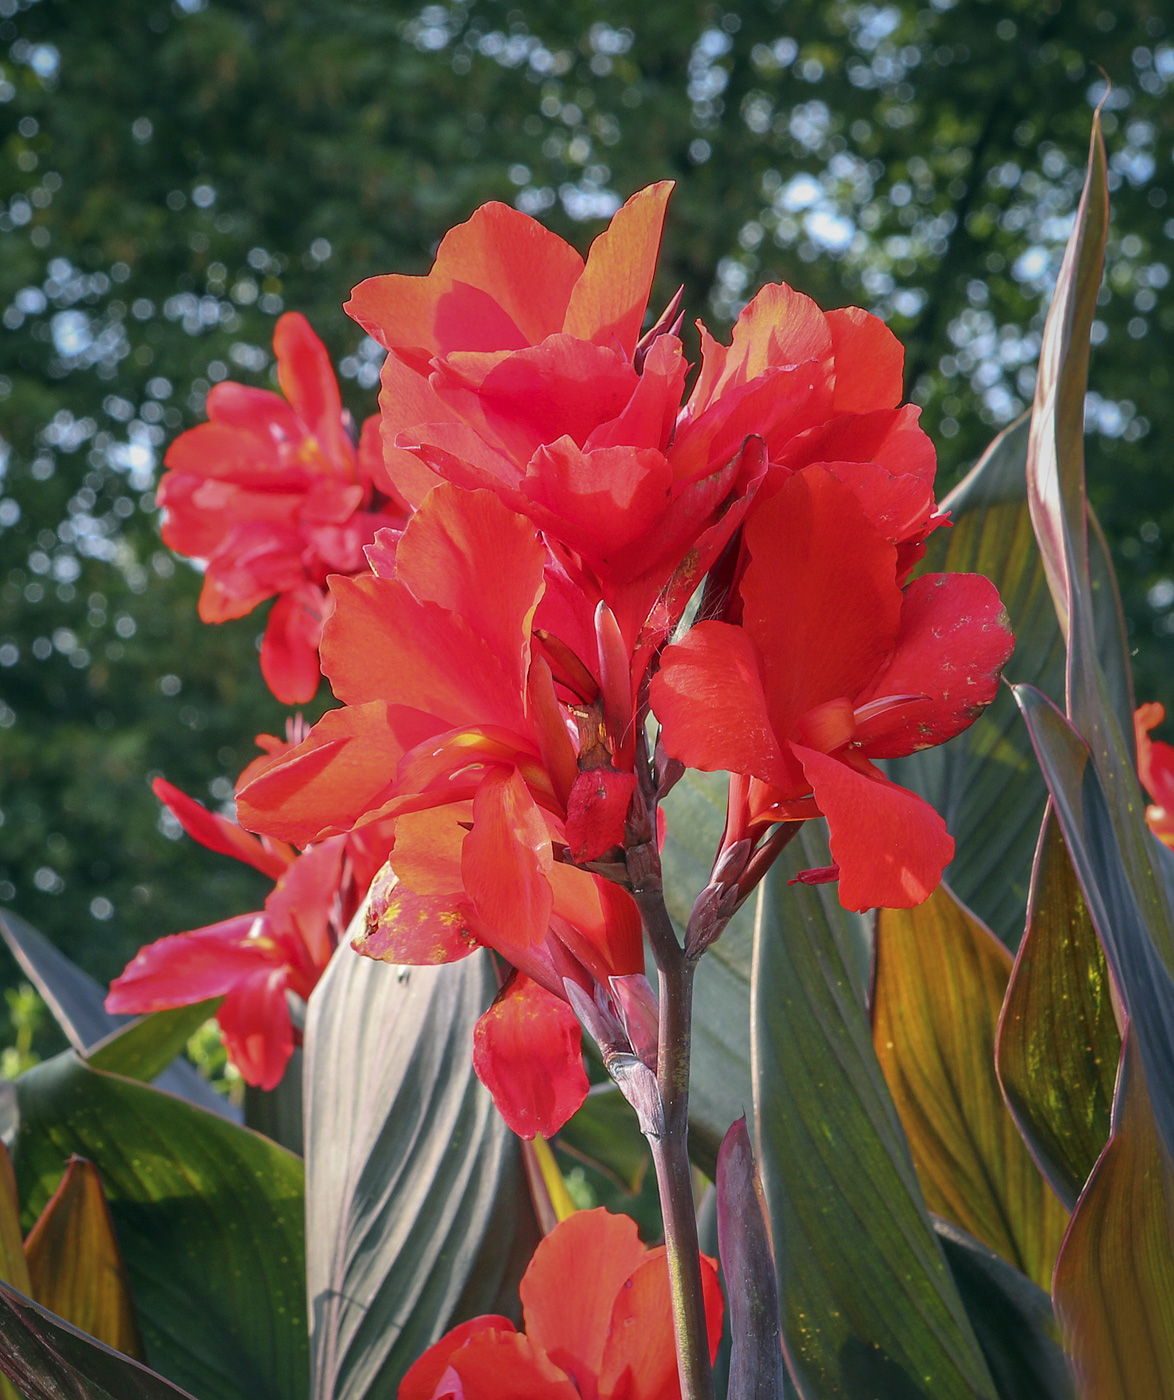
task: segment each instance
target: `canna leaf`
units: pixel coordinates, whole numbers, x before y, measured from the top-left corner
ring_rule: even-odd
[[[109,1048],[112,1055],[119,1056],[124,1052],[114,1049],[120,1031],[131,1035],[129,1045],[141,1048],[164,1028],[175,1024],[173,1017],[185,1018],[186,1011],[156,1013],[165,1019],[155,1024],[151,1017],[137,1018],[113,1015],[104,1009],[105,989],[76,965],[28,923],[10,911],[0,911],[0,936],[38,991],[75,1050],[83,1056],[100,1047]],[[207,1084],[192,1065],[180,1060],[156,1072],[161,1087],[223,1117],[240,1120],[239,1110]]]
[[[215,1014],[222,999],[216,998],[207,1001],[157,1012],[136,1018],[112,1031],[86,1051],[85,1058],[94,1068],[148,1082],[162,1074],[182,1052],[187,1042],[203,1023]]]
[[[1130,1032],[1123,1052],[1110,1138],[1080,1198],[1057,1265],[1054,1287],[1055,1306],[1077,1371],[1080,1400],[1174,1400],[1174,1178],[1151,1112],[1138,1043]]]
[[[16,1181],[11,1159],[6,1147],[0,1142],[0,1280],[10,1284],[26,1295],[32,1292],[24,1251],[20,1221],[20,1209]]]
[[[1083,893],[1089,915],[1135,1033],[1158,1128],[1169,1151],[1174,1152],[1174,982],[1152,939],[1118,844],[1119,824],[1106,796],[1089,747],[1064,716],[1048,700],[1030,687],[1016,686],[1015,691],[1054,802],[1056,816]]]
[[[1048,1293],[954,1223],[934,1217],[934,1229],[992,1375],[1000,1400],[1072,1400],[1075,1391]]]
[[[744,1116],[730,1127],[718,1155],[716,1190],[720,1258],[729,1312],[728,1329],[732,1339],[726,1400],[784,1400],[785,1379],[775,1267],[762,1188],[755,1165]]]
[[[0,1375],[19,1388],[24,1400],[162,1400],[194,1400],[191,1395],[134,1360],[106,1346],[67,1323],[0,1280]]]
[[[14,1155],[26,1223],[31,1225],[57,1188],[65,1161],[75,1152],[93,1162],[100,1174],[135,1300],[150,1366],[206,1400],[304,1400],[307,1391],[308,1355],[305,1295],[303,1170],[300,1160],[263,1137],[151,1086],[93,1069],[70,1051],[29,1070],[18,1082],[21,1120]]]
[[[308,1287],[311,1322],[311,1394],[315,1400],[393,1400],[407,1368],[450,1328],[474,1315],[517,1309],[517,1284],[539,1237],[517,1145],[471,1068],[472,1025],[493,999],[497,984],[486,953],[437,967],[395,967],[360,956],[344,940],[310,1000],[305,1042]]]
[[[1108,1138],[1115,1078],[1122,1044],[1113,1008],[1108,968],[1054,811],[1049,808],[1040,835],[1029,905],[1027,929],[1013,969],[998,1033],[997,1066],[1006,1099],[1023,1135],[1061,1200],[1072,1209]]]
[[[70,1159],[64,1176],[24,1243],[33,1297],[51,1312],[114,1349],[142,1361],[144,1352],[128,1278],[99,1176],[93,1164],[75,1155]]]
[[[755,939],[753,1032],[757,1147],[775,1251],[784,1339],[791,1371],[806,1400],[878,1395],[945,1400],[994,1397],[996,1390],[932,1229],[898,1116],[873,1049],[858,961],[854,916],[844,913],[831,887],[786,886],[799,869],[828,865],[827,844],[818,826],[808,822],[765,881],[760,895]]]
[[[872,1016],[874,1045],[905,1132],[929,1209],[958,1224],[1042,1287],[1048,1287],[1068,1216],[1027,1149],[1004,1102],[995,1069],[995,1032],[1013,960],[1005,948],[943,884],[924,904],[910,910],[878,910]]]

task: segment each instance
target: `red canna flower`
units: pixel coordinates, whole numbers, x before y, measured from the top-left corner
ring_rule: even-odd
[[[369,419],[356,448],[325,348],[301,315],[289,312],[278,320],[273,339],[283,396],[233,383],[218,384],[208,395],[209,422],[182,434],[169,449],[158,499],[166,511],[162,538],[178,553],[208,562],[199,607],[204,622],[220,622],[247,614],[267,598],[276,596],[262,644],[261,667],[271,691],[286,704],[312,700],[319,682],[317,649],[326,608],[325,579],[330,572],[353,573],[366,569],[363,550],[380,526],[403,521],[403,504],[376,491],[374,484],[380,453],[377,418]]]
[[[109,1012],[143,1014],[223,996],[217,1017],[229,1057],[248,1084],[271,1090],[281,1080],[297,1039],[286,994],[306,1000],[319,980],[376,867],[385,856],[389,838],[377,829],[358,842],[341,837],[326,841],[301,855],[282,843],[249,835],[234,822],[211,812],[160,778],[153,789],[190,835],[212,850],[228,854],[273,877],[277,882],[262,909],[192,931],[163,938],[142,949],[112,985],[105,1005]]]
[[[571,1214],[539,1244],[520,1286],[525,1332],[519,1333],[507,1318],[492,1315],[475,1318],[454,1329],[422,1355],[401,1381],[397,1400],[510,1400],[523,1395],[529,1400],[680,1400],[673,1332],[668,1269],[664,1247],[648,1249],[640,1242],[633,1220],[599,1209]],[[716,1354],[722,1326],[723,1305],[714,1260],[701,1256],[710,1359]]]
[[[795,473],[752,515],[743,535],[749,562],[737,591],[742,625],[704,621],[665,651],[651,693],[667,753],[689,766],[739,775],[746,781],[732,789],[730,843],[776,822],[825,815],[845,908],[908,907],[928,898],[954,850],[940,816],[920,798],[888,780],[871,760],[895,757],[944,742],[967,726],[991,700],[1013,641],[995,588],[976,575],[927,575],[900,589],[897,550],[870,518],[855,491],[824,466]]]
[[[571,996],[599,1008],[605,1039],[624,1041],[628,1016],[612,982],[644,975],[640,920],[628,893],[558,859],[566,847],[589,840],[593,853],[620,843],[633,774],[596,768],[581,773],[575,721],[557,699],[550,667],[533,645],[532,622],[543,594],[546,552],[529,522],[509,512],[494,495],[444,485],[434,488],[406,526],[390,568],[374,549],[375,574],[330,582],[335,605],[323,638],[323,666],[344,708],[328,713],[301,744],[247,770],[237,797],[245,822],[302,845],[395,819],[395,844],[385,874],[376,882],[360,951],[392,962],[426,964],[462,958],[478,945],[490,946],[520,972],[479,1027],[476,1062],[508,1122],[523,1136],[550,1135],[577,1108],[587,1090]],[[515,1048],[539,1022],[552,1033],[529,1037],[536,1048],[527,1061]],[[605,794],[594,806],[581,795],[584,781]],[[506,1074],[494,1065],[509,1058],[528,1072]],[[630,722],[631,702],[625,664],[622,683]]]
[[[1165,844],[1174,850],[1174,747],[1162,741],[1150,739],[1150,731],[1165,720],[1165,709],[1160,703],[1151,702],[1138,707],[1135,713],[1135,729],[1138,757],[1138,769],[1140,781],[1154,802],[1146,809],[1146,818],[1151,830]]]

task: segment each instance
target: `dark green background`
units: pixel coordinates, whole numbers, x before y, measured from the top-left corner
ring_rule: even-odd
[[[99,977],[112,977],[140,942],[257,906],[268,885],[258,875],[164,834],[147,780],[157,772],[210,803],[225,800],[258,731],[280,730],[285,715],[260,684],[255,647],[263,616],[212,629],[196,621],[197,574],[161,549],[151,490],[165,442],[198,419],[211,380],[269,383],[271,324],[284,307],[305,310],[343,364],[345,395],[357,417],[373,411],[377,359],[339,309],[353,283],[374,272],[423,272],[442,232],[487,198],[518,201],[584,248],[616,201],[652,179],[677,178],[656,301],[685,283],[688,310],[721,332],[759,282],[783,277],[830,306],[858,302],[885,315],[908,346],[909,388],[939,446],[943,489],[1029,400],[1043,311],[1080,185],[1092,106],[1112,79],[1106,122],[1115,204],[1088,444],[1092,493],[1113,541],[1137,654],[1139,696],[1174,702],[1174,498],[1166,445],[1174,438],[1174,300],[1169,270],[1174,239],[1174,16],[1164,3],[752,3],[711,6],[668,0],[410,5],[339,0],[103,0],[0,0],[0,431],[5,443],[0,522],[0,895]]]

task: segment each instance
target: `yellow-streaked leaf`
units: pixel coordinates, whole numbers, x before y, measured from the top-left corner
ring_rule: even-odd
[[[129,1284],[98,1173],[92,1162],[75,1155],[69,1161],[64,1177],[30,1232],[24,1247],[34,1299],[68,1322],[122,1353],[143,1360],[143,1349]]]
[[[1080,1400],[1174,1400],[1174,1181],[1156,1129],[1135,1037],[1128,1033],[1119,1076],[1112,1134],[1078,1203],[1056,1267],[1053,1298],[1069,1352],[1076,1367]]]
[[[1026,932],[1011,976],[998,1036],[997,1065],[1006,1098],[1025,1137],[1061,1199],[1072,1208],[1109,1137],[1114,1085],[1122,1044],[1113,1007],[1108,968],[1054,810],[1049,806],[1041,832],[1033,874]]]
[[[1046,1289],[1068,1216],[1027,1149],[1004,1102],[995,1069],[995,1039],[1000,1010],[1011,969],[1011,957],[1001,942],[943,885],[925,903],[915,909],[878,911],[873,1011],[874,1045],[903,1125],[928,1207],[966,1230]]]
[[[0,1278],[28,1296],[31,1291],[29,1275],[24,1253],[20,1223],[19,1199],[11,1158],[4,1144],[0,1141]]]

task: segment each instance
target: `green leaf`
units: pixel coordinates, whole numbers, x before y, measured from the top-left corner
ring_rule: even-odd
[[[695,982],[690,1100],[690,1151],[695,1161],[712,1178],[715,1172],[718,1149],[731,1123],[752,1107],[753,1095],[750,1065],[750,992],[754,915],[750,902],[735,917],[698,965]],[[666,902],[679,934],[683,934],[694,899],[708,881],[725,823],[727,775],[689,771],[674,787],[664,805],[668,821],[668,833],[662,858]]]
[[[1137,1042],[1130,1033],[1123,1055],[1111,1136],[1078,1203],[1056,1270],[1054,1298],[1067,1346],[1075,1362],[1083,1400],[1174,1400],[1174,1180],[1151,1113]]]
[[[1000,1023],[997,1052],[998,1071],[1007,1101],[1025,1138],[1064,1204],[1072,1208],[1107,1140],[1121,1040],[1114,1013],[1108,969],[1055,813],[1049,809],[1040,837],[1029,903],[1027,930],[1017,956]]]
[[[872,1015],[875,1049],[899,1113],[928,1207],[973,1235],[1042,1287],[1048,1287],[1068,1215],[1030,1154],[1003,1099],[995,1068],[996,1031],[1012,961],[1004,946],[942,884],[926,902],[910,910],[878,910]]]
[[[1047,699],[1027,686],[1014,687],[1054,801],[1056,814],[1098,938],[1133,1025],[1158,1126],[1169,1151],[1174,1155],[1174,982],[1152,940],[1118,843],[1119,824],[1110,806],[1088,746],[1064,716]],[[1157,843],[1150,837],[1149,847],[1156,853]]]
[[[778,1268],[784,1338],[800,1390],[810,1400],[883,1395],[898,1400],[993,1397],[996,1391],[932,1230],[897,1113],[874,1053],[857,959],[857,917],[841,910],[833,887],[788,887],[786,881],[801,868],[829,864],[820,829],[808,822],[764,883],[759,903],[754,960],[754,1073],[758,1152]]]
[[[75,1050],[84,1055],[109,1041],[112,1046],[118,1031],[129,1031],[148,1019],[113,1015],[105,1010],[106,990],[24,920],[10,911],[0,911],[0,935],[24,972],[34,984]],[[160,1087],[224,1117],[239,1121],[239,1110],[207,1084],[192,1065],[182,1061],[165,1067],[157,1076]],[[155,1036],[156,1030],[144,1031],[134,1030],[130,1045],[141,1047]],[[157,1013],[166,1017],[175,1014],[185,1016],[186,1010],[176,1013]],[[137,1072],[130,1077],[147,1077]]]
[[[1033,857],[1047,793],[1011,695],[1003,687],[979,720],[949,743],[889,762],[892,778],[920,794],[943,815],[958,847],[945,876],[956,893],[1008,946],[1015,947],[1022,932]],[[1029,425],[1026,417],[999,434],[969,474],[942,502],[954,524],[931,535],[920,572],[975,572],[990,578],[997,585],[1016,637],[1016,649],[1005,671],[1009,678],[1034,685],[1059,703],[1063,698],[1065,657],[1064,644],[1028,509],[1026,469]],[[1124,630],[1109,551],[1094,519],[1091,558],[1095,627],[1105,671],[1111,681],[1118,718],[1131,725],[1133,704]]]
[[[74,1152],[91,1160],[100,1173],[130,1279],[151,1366],[205,1400],[302,1400],[307,1392],[308,1360],[304,1281],[303,1175],[301,1161],[264,1138],[150,1086],[95,1070],[68,1051],[28,1072],[18,1082],[21,1120],[15,1155],[25,1219],[34,1221],[60,1179],[64,1163]]]
[[[1029,502],[1054,601],[1067,642],[1066,711],[1089,747],[1108,806],[1126,878],[1146,928],[1168,971],[1174,974],[1174,923],[1162,884],[1155,874],[1142,797],[1136,775],[1131,715],[1122,722],[1114,707],[1114,690],[1098,655],[1093,585],[1090,578],[1083,445],[1089,342],[1101,281],[1109,213],[1105,154],[1098,116],[1094,116],[1087,177],[1045,325],[1033,410],[1027,469]]]
[[[487,953],[439,967],[394,967],[360,956],[344,941],[310,1000],[305,1042],[308,1277],[314,1400],[393,1400],[405,1371],[429,1345],[456,1323],[483,1312],[517,1312],[517,1284],[538,1239],[518,1147],[471,1068],[472,1029],[498,989]]]
[[[18,1386],[27,1400],[169,1400],[194,1400],[191,1395],[132,1359],[94,1340],[0,1281],[0,1372]]]
[[[1015,1268],[955,1224],[936,1217],[932,1221],[950,1271],[961,1296],[992,1375],[1000,1400],[1070,1400],[1074,1393],[1072,1380],[1059,1339],[1050,1297]]]
[[[94,1068],[147,1082],[154,1080],[175,1060],[196,1030],[218,1010],[221,998],[156,1012],[138,1018],[112,1031],[86,1052],[85,1057]]]

